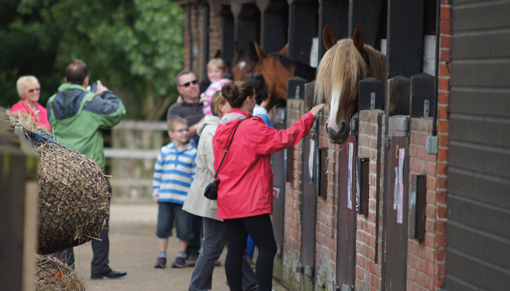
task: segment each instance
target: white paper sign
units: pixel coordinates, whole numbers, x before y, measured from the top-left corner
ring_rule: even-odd
[[[308,160],[309,174],[310,181],[313,181],[314,167],[314,165],[315,141],[312,135],[312,137],[310,141],[310,149],[309,156]]]
[[[353,159],[353,143],[349,143],[349,150],[348,173],[348,178],[347,201],[347,207],[350,209],[352,209],[352,179]]]
[[[403,220],[403,207],[404,183],[403,172],[404,168],[405,148],[401,148],[403,149],[399,149],[399,190],[397,210],[397,223],[398,223],[402,224]]]
[[[395,176],[394,189],[393,205],[393,209],[396,210],[397,208],[398,201],[399,185],[399,168],[397,167],[394,168],[395,172]]]
[[[280,191],[280,188],[275,186],[273,186],[273,192],[272,190],[273,198],[273,199],[277,199],[279,195]]]

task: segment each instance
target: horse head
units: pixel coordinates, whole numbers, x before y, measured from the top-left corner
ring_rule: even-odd
[[[288,43],[279,53],[273,53],[267,54],[256,42],[255,47],[258,55],[259,61],[254,70],[256,72],[260,72],[263,76],[267,84],[271,99],[268,106],[267,110],[270,110],[272,107],[281,103],[287,99],[287,79],[293,77],[295,72],[295,62],[287,58],[289,47]]]
[[[233,64],[231,69],[233,77],[233,81],[243,81],[245,78],[247,73],[252,72],[259,60],[255,47],[252,43],[248,43],[249,48],[246,52],[235,40],[234,47],[236,54],[232,63]]]
[[[323,33],[324,44],[327,50],[319,65],[315,87],[315,95],[316,103],[321,102],[324,97],[328,103],[330,115],[326,123],[326,131],[331,142],[341,144],[347,140],[350,132],[350,121],[353,115],[358,112],[358,85],[360,81],[368,77],[373,77],[378,79],[384,81],[385,69],[385,56],[368,45],[364,44],[364,33],[362,28],[357,24],[352,39],[344,39],[337,41],[329,26],[325,27]]]

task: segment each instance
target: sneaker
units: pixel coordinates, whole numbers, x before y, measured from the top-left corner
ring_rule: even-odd
[[[186,261],[188,267],[189,266],[195,266],[199,254],[194,252],[190,253]]]
[[[158,257],[156,263],[154,267],[157,268],[165,268],[166,266],[166,261],[167,261],[166,257]]]
[[[221,262],[218,260],[216,261],[215,262],[214,266],[221,266]]]
[[[172,268],[185,268],[186,266],[186,259],[181,257],[176,257],[176,259],[174,263],[172,263]]]

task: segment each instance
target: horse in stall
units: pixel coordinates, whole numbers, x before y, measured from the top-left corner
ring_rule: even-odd
[[[235,40],[234,47],[236,54],[233,60],[231,69],[233,80],[234,82],[239,81],[244,81],[246,74],[252,71],[255,67],[259,60],[255,47],[252,43],[248,42],[249,49],[245,51]]]
[[[263,76],[267,84],[271,99],[267,109],[269,111],[273,106],[278,105],[287,100],[287,79],[297,76],[304,78],[309,82],[314,80],[315,78],[316,69],[307,65],[291,59],[287,57],[289,47],[288,43],[279,53],[271,53],[267,54],[258,44],[255,44],[258,56],[260,60],[254,70],[256,72],[260,72]]]
[[[331,29],[327,26],[324,28],[323,35],[324,44],[327,50],[319,65],[317,75],[315,86],[315,104],[322,102],[324,97],[328,103],[330,115],[326,123],[326,131],[331,142],[338,144],[345,143],[349,135],[350,129],[350,121],[353,115],[358,112],[358,91],[359,81],[369,77],[373,77],[384,82],[386,69],[386,56],[369,45],[364,44],[364,30],[357,24],[352,39],[342,39],[337,41]]]

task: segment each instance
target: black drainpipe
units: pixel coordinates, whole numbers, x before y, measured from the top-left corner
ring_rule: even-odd
[[[436,32],[436,40],[435,70],[435,74],[434,91],[435,97],[434,95],[433,110],[433,121],[432,136],[437,136],[437,122],[438,100],[438,86],[439,58],[440,46],[439,48],[440,42],[440,0],[436,0],[436,29],[435,27]]]

